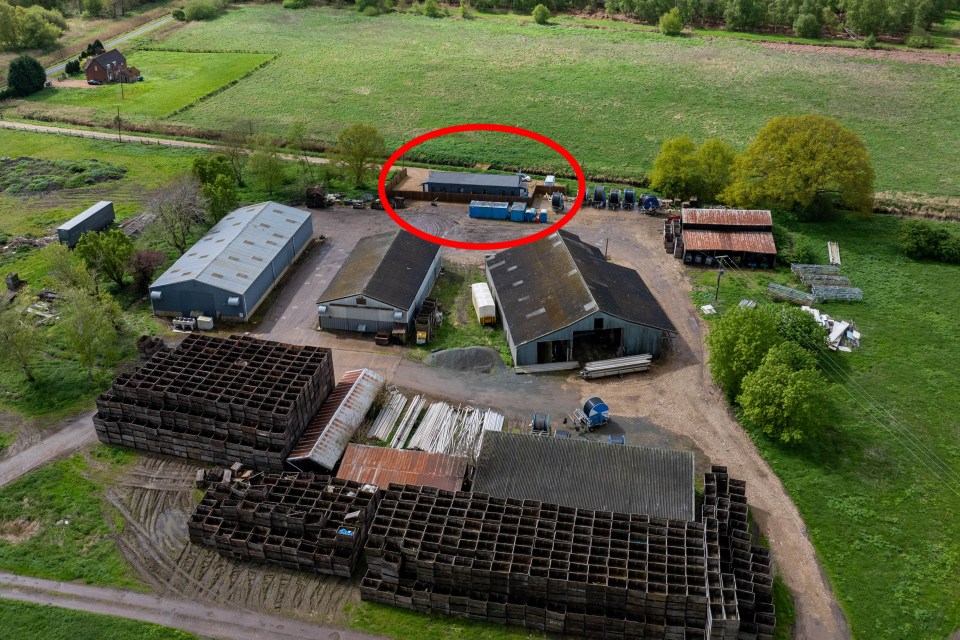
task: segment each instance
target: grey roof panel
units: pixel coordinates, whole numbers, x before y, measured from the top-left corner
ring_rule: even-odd
[[[268,201],[233,211],[214,226],[151,285],[151,289],[192,280],[211,285],[232,293],[244,294],[262,272],[305,224],[311,224],[311,213],[273,202]]]
[[[488,186],[516,188],[521,186],[520,176],[516,174],[506,175],[437,171],[430,171],[424,183],[454,184],[468,186]]]
[[[318,303],[355,296],[362,295],[402,309],[408,309],[428,274],[440,250],[439,245],[422,239],[404,230],[397,230],[361,239],[320,297]]]
[[[501,307],[515,344],[520,345],[562,329],[591,314],[597,309],[630,322],[674,332],[675,328],[639,275],[631,269],[608,262],[598,248],[585,243],[575,234],[562,230],[541,240],[497,253],[487,259],[488,267]],[[514,284],[522,279],[520,286]]]
[[[102,210],[109,207],[112,211],[112,201],[100,201],[98,202],[72,218],[58,227],[57,230],[70,230],[84,222],[92,216],[98,213]]]
[[[689,521],[694,519],[694,456],[691,452],[609,444],[579,439],[566,439],[487,431],[484,435],[471,491],[499,496],[533,500],[581,508],[632,513]]]

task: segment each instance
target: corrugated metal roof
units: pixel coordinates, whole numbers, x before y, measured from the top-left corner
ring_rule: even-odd
[[[515,344],[520,345],[564,328],[593,313],[598,309],[628,321],[673,332],[675,328],[636,271],[607,261],[599,249],[583,242],[577,235],[561,230],[547,238],[495,254],[487,259],[492,282]]]
[[[56,230],[69,230],[86,220],[90,216],[108,206],[112,208],[112,201],[100,201],[61,225]]]
[[[384,378],[367,369],[348,371],[328,396],[288,457],[288,461],[295,462],[309,459],[327,469],[332,470],[348,445],[350,440],[363,421],[384,383]]]
[[[722,209],[684,209],[681,215],[683,224],[719,225],[732,226],[772,226],[772,218],[770,210],[744,210]]]
[[[694,520],[694,456],[691,452],[608,444],[580,439],[565,439],[500,432],[485,432],[471,491],[503,497],[529,499],[581,508],[643,514],[658,517],[686,520]]]
[[[521,186],[521,181],[519,175],[506,175],[437,171],[430,171],[424,183],[454,184],[468,186],[487,186],[517,188]]]
[[[772,234],[768,232],[710,231],[701,230],[685,230],[682,234],[685,251],[742,251],[763,254],[776,254],[776,247]]]
[[[354,444],[350,444],[345,453],[336,477],[386,488],[392,483],[429,486],[451,491],[459,491],[462,487],[468,460],[464,457],[410,450],[403,450]]]
[[[318,300],[320,304],[333,300],[362,295],[401,309],[409,309],[428,274],[441,246],[417,237],[402,229],[362,238],[358,243]]]
[[[192,281],[202,282],[233,293],[244,294],[261,273],[304,225],[312,225],[310,213],[274,202],[269,201],[234,210],[214,226],[151,285],[151,289],[179,282]]]

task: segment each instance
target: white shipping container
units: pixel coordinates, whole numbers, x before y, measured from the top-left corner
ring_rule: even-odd
[[[549,175],[545,177],[544,185],[547,187],[551,187],[555,185],[555,176],[553,175]]]
[[[486,283],[476,283],[471,285],[472,299],[478,319],[481,325],[496,324],[496,313],[495,304],[489,288]]]

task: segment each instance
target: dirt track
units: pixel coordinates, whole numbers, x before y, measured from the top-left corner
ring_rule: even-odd
[[[121,590],[45,580],[0,573],[0,598],[128,618],[180,629],[205,637],[225,639],[300,640],[313,637],[319,640],[376,640],[376,636],[322,626],[276,616],[192,600],[144,594]]]
[[[934,51],[897,49],[893,50],[871,50],[859,48],[785,43],[779,42],[760,42],[763,47],[779,51],[786,51],[799,53],[828,54],[841,55],[881,60],[946,66],[960,64],[960,55]]]
[[[93,412],[87,412],[73,417],[65,421],[60,429],[48,437],[5,458],[0,464],[0,488],[48,462],[88,444],[97,441],[92,421]]]

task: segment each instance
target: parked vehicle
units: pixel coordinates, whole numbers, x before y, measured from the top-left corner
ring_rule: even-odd
[[[98,81],[100,80],[93,79],[91,79],[87,81],[88,83],[88,85],[102,85],[102,82]]]

